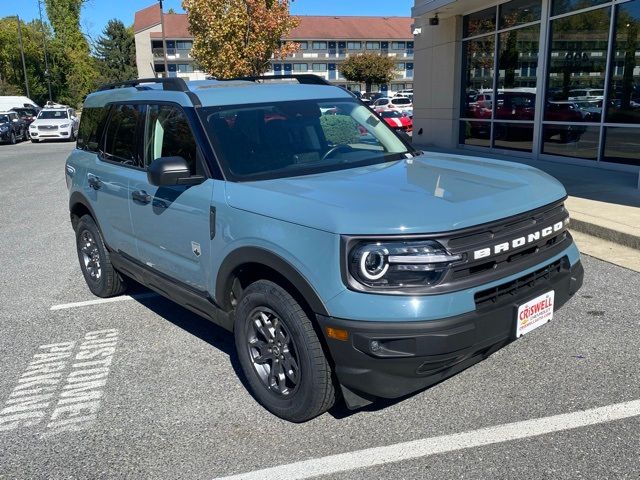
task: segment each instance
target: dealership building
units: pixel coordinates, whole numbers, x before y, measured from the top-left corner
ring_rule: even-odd
[[[340,64],[353,55],[365,52],[371,52],[391,57],[396,61],[396,78],[388,85],[373,85],[373,91],[395,91],[413,88],[413,77],[414,67],[413,56],[414,40],[411,27],[413,22],[412,17],[320,16],[299,16],[299,24],[286,39],[299,44],[299,51],[285,59],[272,59],[267,75],[300,74],[314,74],[352,90],[364,90],[365,85],[347,81],[340,73]],[[134,26],[138,75],[142,78],[165,74],[164,50],[162,40],[162,25],[159,5],[155,4],[135,13]],[[193,38],[188,29],[188,20],[186,14],[165,13],[163,17],[165,32],[168,76],[175,76],[193,80],[204,79],[207,75],[200,70],[191,55]]]
[[[591,0],[513,0],[505,2],[490,2],[478,0],[416,0],[413,8],[415,53],[414,138],[417,144],[470,153],[486,152],[635,171],[640,170],[640,0],[623,1]]]

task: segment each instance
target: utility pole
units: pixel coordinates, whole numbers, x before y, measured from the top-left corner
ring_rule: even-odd
[[[48,86],[49,101],[52,101],[52,96],[50,75],[48,59],[45,28],[44,25],[42,14],[41,0],[38,0],[39,15],[40,17],[42,32],[45,63],[45,76],[47,80]]]
[[[162,35],[163,51],[164,68],[165,70],[164,76],[167,77],[169,76],[167,57],[167,50],[165,32],[164,20],[163,9],[163,0],[158,0],[160,7],[160,15]]]
[[[29,86],[28,81],[26,65],[22,38],[21,23],[20,19],[18,15],[16,15],[17,22],[18,26],[18,31],[19,45],[21,53],[22,64],[23,68],[25,85],[26,91],[26,97],[30,98]]]

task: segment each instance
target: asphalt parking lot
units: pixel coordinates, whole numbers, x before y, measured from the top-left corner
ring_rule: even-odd
[[[303,478],[317,474],[326,478],[541,479],[640,479],[640,274],[588,257],[583,258],[586,274],[584,289],[551,322],[449,380],[398,402],[376,404],[362,411],[350,412],[341,406],[305,424],[289,424],[269,414],[253,400],[238,377],[239,370],[230,334],[168,301],[139,288],[137,298],[97,303],[86,287],[79,268],[68,213],[63,168],[71,143],[20,144],[14,146],[0,145],[0,443],[0,478],[121,478],[208,479],[253,472],[249,478]],[[70,417],[70,386],[80,378],[97,382],[80,415]],[[72,363],[70,355],[96,347],[109,349],[101,364],[87,356],[84,364]],[[46,370],[53,358],[58,368]],[[19,402],[29,394],[30,405]]]

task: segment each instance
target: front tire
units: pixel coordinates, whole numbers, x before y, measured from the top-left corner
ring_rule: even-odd
[[[240,363],[252,394],[266,409],[279,417],[292,422],[304,422],[322,414],[334,404],[336,396],[331,369],[313,325],[302,308],[288,292],[271,281],[259,280],[246,288],[236,309],[234,329],[235,342]]]
[[[15,134],[16,133],[12,131],[10,136],[9,143],[13,145],[15,145],[17,143],[17,139]]]
[[[80,218],[76,227],[76,241],[78,257],[81,269],[88,287],[94,295],[104,298],[120,295],[126,290],[126,285],[122,277],[112,265],[109,252],[105,246],[101,233],[92,217],[89,215],[85,215]]]

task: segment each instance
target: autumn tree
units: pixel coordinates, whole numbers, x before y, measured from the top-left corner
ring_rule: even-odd
[[[188,13],[189,28],[194,37],[194,42],[191,54],[203,70],[216,78],[228,78],[251,75],[260,75],[267,71],[272,56],[283,59],[297,50],[298,44],[282,41],[298,23],[298,19],[289,14],[289,0],[182,0],[182,7]]]
[[[396,64],[393,58],[373,53],[365,53],[352,56],[340,65],[340,72],[348,81],[366,83],[366,92],[370,92],[373,84],[385,84],[391,82],[395,77]]]

